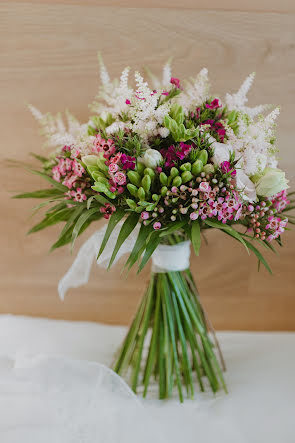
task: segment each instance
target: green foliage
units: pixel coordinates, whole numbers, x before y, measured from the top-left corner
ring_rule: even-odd
[[[200,224],[198,220],[196,220],[192,222],[191,229],[191,239],[194,250],[196,255],[197,255],[198,257],[201,244],[201,233]]]
[[[168,115],[165,115],[164,120],[164,125],[170,132],[175,142],[185,142],[192,139],[198,135],[198,129],[193,127],[188,129],[186,128],[185,127],[183,123],[178,123],[181,121],[182,117],[182,111],[180,112],[178,111],[177,117],[177,121]]]

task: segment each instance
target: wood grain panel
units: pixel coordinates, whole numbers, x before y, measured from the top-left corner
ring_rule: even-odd
[[[32,222],[28,217],[32,202],[10,200],[11,193],[38,187],[42,182],[24,171],[4,168],[3,159],[9,157],[27,160],[29,151],[41,151],[42,138],[37,134],[37,126],[25,108],[25,102],[33,103],[43,111],[57,112],[68,107],[81,119],[87,119],[87,105],[94,97],[98,84],[96,52],[101,50],[111,73],[118,75],[126,64],[138,69],[144,64],[159,72],[163,63],[173,54],[175,75],[183,77],[196,73],[204,66],[208,67],[216,93],[236,90],[248,72],[257,71],[257,78],[250,97],[252,104],[269,102],[282,104],[282,115],[279,121],[279,139],[282,156],[281,165],[287,170],[294,186],[294,128],[293,118],[295,73],[294,58],[294,14],[257,12],[259,5],[266,9],[265,2],[235,2],[234,11],[197,11],[195,3],[188,0],[183,5],[190,9],[179,10],[179,4],[172,1],[154,4],[142,2],[135,9],[133,2],[109,0],[107,8],[102,1],[65,1],[0,2],[0,85],[1,139],[0,152],[2,160],[1,177],[1,275],[0,312],[83,320],[103,321],[111,323],[128,323],[148,279],[148,269],[138,278],[132,273],[126,281],[120,274],[119,266],[107,273],[99,269],[94,270],[87,287],[73,291],[63,304],[57,299],[56,284],[73,260],[67,248],[50,255],[46,254],[58,232],[55,228],[26,238],[25,233]],[[203,246],[201,257],[193,260],[193,271],[196,276],[204,302],[216,327],[224,329],[295,329],[294,268],[294,232],[285,236],[286,245],[279,256],[268,257],[276,275],[270,278],[263,269],[258,275],[254,257],[249,258],[241,248],[218,232],[210,232],[209,247]],[[277,10],[291,12],[293,6],[281,1]],[[272,11],[275,3],[269,2],[268,10]],[[247,6],[251,12],[239,12]]]

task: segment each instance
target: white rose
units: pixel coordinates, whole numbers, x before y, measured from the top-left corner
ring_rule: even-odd
[[[285,172],[284,172],[279,169],[271,168],[267,167],[264,171],[263,175],[258,181],[256,185],[256,190],[257,194],[263,196],[267,197],[271,197],[284,190],[289,188],[288,181],[285,176]]]
[[[218,166],[224,161],[229,161],[230,157],[230,154],[233,150],[232,146],[228,144],[216,142],[216,141],[211,144],[211,145],[214,150],[214,154],[212,158],[214,164]]]
[[[147,149],[144,154],[144,156],[140,159],[143,164],[147,167],[154,169],[158,166],[163,159],[161,153],[158,151],[154,149]]]
[[[257,198],[256,192],[255,185],[244,172],[240,169],[236,169],[236,178],[237,188],[242,192],[244,199],[249,201],[252,202],[256,200]]]

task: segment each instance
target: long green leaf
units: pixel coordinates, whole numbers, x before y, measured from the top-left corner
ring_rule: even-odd
[[[249,249],[248,251],[247,245],[245,241],[239,233],[230,226],[222,223],[206,219],[205,222],[208,226],[219,229],[224,231],[236,239],[241,242],[246,249],[249,255]]]
[[[31,228],[28,233],[29,234],[37,232],[47,227],[55,224],[62,221],[65,221],[69,215],[69,213],[72,211],[68,208],[64,208],[54,212],[50,213],[50,215],[46,216],[42,221]]]
[[[272,274],[272,271],[270,267],[266,261],[263,256],[260,252],[253,244],[246,240],[245,241],[249,249],[252,250],[260,262],[263,264],[270,274]]]
[[[63,196],[64,193],[63,193],[56,189],[42,189],[44,190],[39,190],[30,192],[26,192],[21,194],[14,195],[12,198],[16,199],[31,198],[41,199],[46,198],[54,197],[59,196]]]
[[[160,236],[158,231],[154,231],[151,236],[148,243],[143,257],[138,269],[137,273],[141,272],[141,271],[146,264],[147,262],[150,258],[152,254],[155,250],[159,244],[161,240]]]
[[[40,171],[30,169],[30,170],[32,173],[40,176],[46,180],[54,186],[54,187],[62,192],[67,192],[68,190],[68,188],[62,184],[56,181],[48,175],[47,174]]]
[[[138,259],[140,253],[142,249],[145,244],[150,233],[153,229],[151,225],[144,226],[146,225],[142,224],[141,225],[140,230],[138,235],[134,246],[131,252],[125,265],[125,267],[129,266],[129,269],[133,266]]]
[[[163,237],[172,233],[176,231],[177,230],[181,229],[187,222],[185,221],[182,221],[178,222],[170,223],[169,227],[161,232],[160,235],[160,237]]]
[[[198,256],[199,254],[201,243],[201,231],[199,222],[196,220],[192,222],[191,235],[192,244],[196,255]]]
[[[139,218],[139,214],[135,213],[131,213],[127,218],[123,224],[118,236],[118,238],[115,246],[109,263],[108,268],[110,268],[115,259],[118,252],[124,242],[128,237],[134,229],[138,222]]]
[[[81,229],[86,221],[93,215],[98,212],[99,212],[99,208],[97,207],[85,211],[82,214],[78,219],[74,227],[72,234],[72,248],[74,244],[76,239],[78,236]]]
[[[104,250],[107,243],[112,232],[115,227],[124,216],[126,212],[122,209],[117,209],[111,216],[109,220],[105,234],[102,243],[97,257],[98,259]]]

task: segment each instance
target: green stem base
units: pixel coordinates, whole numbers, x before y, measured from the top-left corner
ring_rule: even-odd
[[[222,388],[227,392],[221,368],[225,369],[221,353],[221,367],[214,351],[215,346],[221,352],[214,334],[215,344],[211,341],[208,330],[210,329],[207,318],[201,304],[195,283],[189,270],[163,273],[152,273],[150,282],[119,353],[114,369],[119,375],[126,376],[129,380],[132,388],[135,393],[139,385],[143,386],[143,396],[146,397],[152,377],[157,381],[159,388],[159,398],[164,399],[172,396],[173,388],[177,386],[180,401],[182,402],[184,397],[184,391],[189,399],[194,397],[195,383],[198,383],[201,391],[205,391],[207,379],[211,388],[214,393]],[[146,356],[146,346],[148,351]]]

